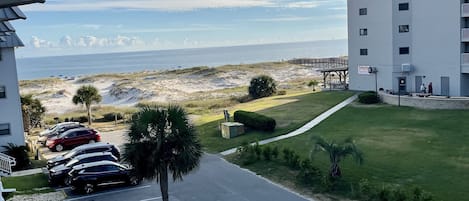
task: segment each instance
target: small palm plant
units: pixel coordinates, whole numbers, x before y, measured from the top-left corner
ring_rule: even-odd
[[[311,80],[308,84],[308,86],[313,88],[313,91],[316,91],[315,87],[320,83],[316,80]]]
[[[92,124],[91,113],[91,106],[93,103],[97,103],[101,102],[102,98],[102,97],[99,93],[98,89],[91,85],[87,85],[89,86],[83,86],[78,89],[75,96],[72,99],[73,103],[76,104],[81,104],[85,105],[86,109],[87,109],[88,123],[90,125]]]
[[[362,164],[363,162],[363,155],[361,151],[357,147],[352,138],[348,138],[341,143],[337,143],[334,141],[329,142],[319,136],[314,136],[312,140],[315,140],[315,146],[312,153],[311,158],[313,154],[319,151],[323,151],[327,153],[329,157],[331,163],[330,170],[330,176],[333,178],[340,178],[342,174],[339,165],[340,162],[348,156],[351,155],[355,159],[357,163]]]

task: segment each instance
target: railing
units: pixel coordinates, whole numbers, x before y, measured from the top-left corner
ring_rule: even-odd
[[[469,53],[462,53],[461,58],[461,64],[464,65],[469,65]]]
[[[461,10],[462,17],[469,17],[469,3],[465,3],[463,4],[462,5],[462,12]]]
[[[461,32],[461,38],[462,42],[469,42],[469,28],[463,28]]]
[[[12,169],[11,167],[16,165],[16,162],[15,158],[12,157],[5,154],[0,153],[0,175],[6,176],[4,175],[9,175],[12,173]]]

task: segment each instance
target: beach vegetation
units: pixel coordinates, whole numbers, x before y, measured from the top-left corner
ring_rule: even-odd
[[[72,100],[74,104],[81,104],[85,105],[86,109],[87,109],[88,123],[90,125],[92,124],[91,107],[93,103],[97,103],[101,102],[102,98],[102,97],[96,87],[95,87],[91,85],[86,85],[81,87],[77,90],[76,95],[73,96]]]
[[[22,95],[20,98],[21,103],[23,120],[23,124],[25,131],[29,131],[30,128],[33,128],[41,126],[46,110],[46,108],[42,105],[41,101],[37,99],[32,97],[32,95]]]
[[[172,175],[173,180],[182,180],[183,176],[187,174],[197,167],[198,167],[202,153],[201,145],[197,137],[196,131],[194,126],[190,124],[186,111],[182,107],[173,105],[168,107],[156,106],[144,107],[138,112],[133,115],[132,121],[128,135],[130,142],[124,145],[124,160],[133,166],[136,172],[136,176],[142,179],[155,179],[159,182],[163,201],[168,201],[168,174]]]
[[[251,79],[250,84],[248,89],[249,95],[255,99],[266,97],[270,96],[276,93],[277,89],[277,85],[275,81],[272,77],[265,75],[261,75]]]

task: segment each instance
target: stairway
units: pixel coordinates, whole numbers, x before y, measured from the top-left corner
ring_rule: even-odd
[[[12,166],[14,166],[16,165],[16,161],[15,158],[12,157],[2,153],[0,153],[0,177],[3,176],[3,177],[8,176],[10,176],[12,172]]]

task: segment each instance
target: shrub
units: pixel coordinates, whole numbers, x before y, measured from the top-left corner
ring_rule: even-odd
[[[25,146],[19,146],[15,144],[11,143],[9,143],[5,146],[1,146],[6,150],[4,153],[16,159],[16,166],[12,166],[13,170],[23,170],[29,168],[31,164],[28,154],[27,149],[29,149]]]
[[[88,117],[86,116],[81,116],[77,117],[72,117],[71,116],[70,121],[74,122],[78,122],[83,123],[88,122]]]
[[[276,93],[276,84],[274,80],[270,77],[265,75],[261,75],[253,78],[250,83],[250,85],[248,89],[249,95],[255,99],[266,97],[270,96]]]
[[[272,155],[274,159],[277,159],[279,155],[279,151],[277,146],[275,146],[272,151]]]
[[[240,103],[245,103],[253,100],[253,98],[249,95],[243,95],[245,96],[233,97],[231,99],[232,101],[236,101]]]
[[[379,98],[376,93],[377,92],[371,91],[367,91],[369,92],[365,92],[359,95],[359,102],[365,104],[375,104],[380,102]]]
[[[373,191],[372,187],[367,179],[361,179],[358,184],[358,197],[363,199],[364,200],[370,200],[373,193]]]
[[[289,164],[291,160],[293,153],[293,151],[292,150],[288,148],[284,148],[282,151],[283,155],[283,158],[287,164]]]
[[[322,177],[322,173],[321,172],[318,168],[314,167],[313,166],[311,160],[307,159],[304,160],[300,162],[300,171],[298,175],[297,174],[297,178],[301,183],[309,185],[313,185],[315,181],[320,181]]]
[[[103,115],[103,119],[108,122],[113,121],[115,121],[115,115],[117,115],[117,120],[121,120],[123,119],[123,115],[120,113],[108,113]]]
[[[285,95],[288,93],[284,90],[280,90],[282,91],[278,91],[277,94],[278,95]]]
[[[253,147],[254,152],[258,161],[259,159],[260,161],[261,157],[262,151],[258,142],[256,142],[256,143]]]
[[[272,150],[270,146],[265,146],[262,151],[262,153],[264,157],[265,160],[270,161],[272,158]]]
[[[234,121],[242,123],[246,126],[255,129],[265,131],[272,131],[275,129],[276,123],[275,119],[259,114],[253,112],[249,112],[240,110],[234,113]]]
[[[244,165],[249,165],[255,163],[257,160],[256,154],[255,153],[254,146],[252,146],[247,142],[243,142],[241,146],[237,149],[237,151],[241,160],[241,164]]]

